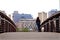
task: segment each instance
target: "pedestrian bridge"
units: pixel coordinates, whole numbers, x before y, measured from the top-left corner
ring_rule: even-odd
[[[12,20],[4,14],[1,12],[0,13],[0,34],[1,32],[0,36],[0,40],[60,40],[60,33],[56,33],[56,32],[60,32],[60,12],[56,12],[58,13],[52,16],[46,20],[41,24],[41,28],[44,27],[44,32],[16,32],[16,26]]]
[[[60,33],[48,32],[10,32],[8,33],[4,33],[0,34],[0,40],[60,40]]]
[[[58,11],[57,14],[53,15],[44,21],[41,25],[41,30],[43,26],[44,28],[44,32],[60,32],[60,11]],[[16,25],[14,23],[9,17],[4,14],[5,13],[0,12],[0,33],[11,32],[16,32]]]

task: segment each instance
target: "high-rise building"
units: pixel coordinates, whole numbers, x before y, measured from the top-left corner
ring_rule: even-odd
[[[45,20],[47,19],[47,13],[43,12],[39,12],[38,14],[39,20],[40,18],[41,23]]]

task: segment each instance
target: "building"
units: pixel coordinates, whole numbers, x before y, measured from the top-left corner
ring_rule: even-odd
[[[57,9],[53,9],[48,12],[48,17],[52,17],[51,16],[56,14],[57,13]]]
[[[35,21],[37,20],[33,19],[22,19],[17,23],[16,24],[18,28],[28,28],[30,32],[31,31],[36,31],[36,22]]]
[[[13,15],[13,19],[15,23],[20,21],[20,19],[33,19],[32,15],[30,14],[23,14],[25,13],[19,14],[18,11],[14,11]]]
[[[25,13],[19,14],[18,11],[14,11],[13,15],[13,19],[16,24],[17,28],[21,28],[20,29],[24,28],[28,28],[30,32],[31,31],[35,31],[36,23],[35,22],[35,18],[34,20],[31,14],[23,14]]]
[[[39,12],[38,15],[38,16],[41,21],[41,23],[45,20],[47,19],[47,13],[43,12]]]

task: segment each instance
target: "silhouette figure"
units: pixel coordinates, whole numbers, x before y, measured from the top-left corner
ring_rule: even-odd
[[[39,17],[37,17],[36,22],[36,24],[38,28],[38,32],[41,32],[40,24],[40,20]]]

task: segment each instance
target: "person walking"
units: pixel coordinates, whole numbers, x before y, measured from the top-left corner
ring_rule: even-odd
[[[40,24],[40,20],[39,17],[37,17],[36,22],[36,24],[38,28],[38,32],[41,32]]]

